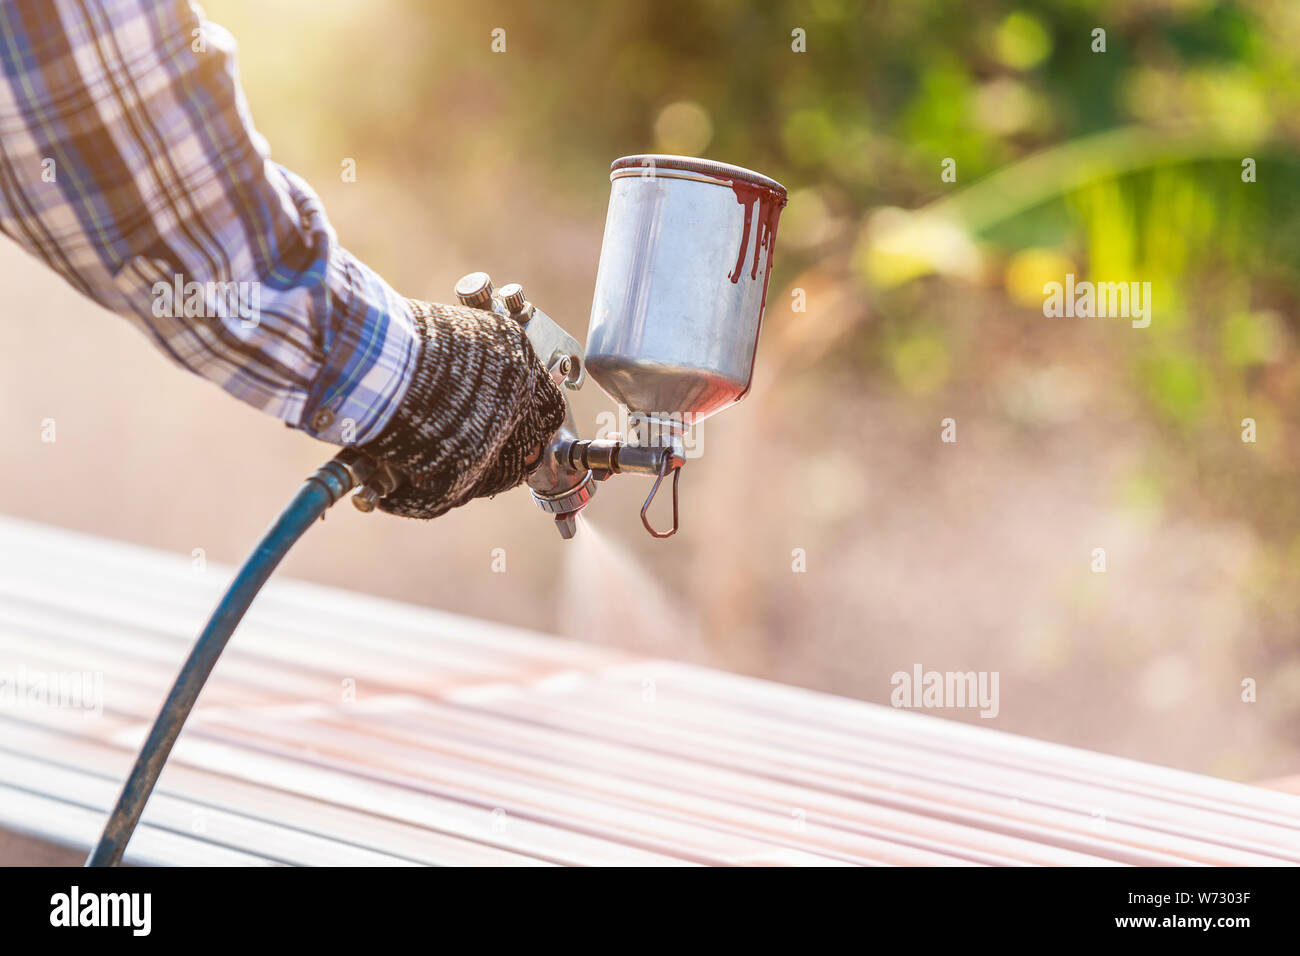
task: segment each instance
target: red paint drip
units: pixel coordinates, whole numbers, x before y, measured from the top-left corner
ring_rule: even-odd
[[[753,204],[754,199],[758,198],[751,194],[747,196],[739,184],[733,181],[731,185],[737,197],[737,201],[742,204],[744,211],[744,219],[740,244],[736,264],[728,276],[732,284],[737,284],[741,275],[748,247]]]
[[[737,284],[742,274],[745,259],[749,249],[749,237],[756,207],[758,233],[752,255],[750,278],[756,280],[762,251],[766,249],[768,253],[764,277],[761,310],[765,308],[767,289],[770,274],[778,220],[786,199],[763,186],[739,180],[733,180],[729,183],[739,202],[745,209],[742,232],[736,264],[728,277],[733,284]]]

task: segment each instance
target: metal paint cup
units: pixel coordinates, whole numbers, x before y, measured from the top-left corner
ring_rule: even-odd
[[[663,155],[640,155],[621,158],[611,166],[611,194],[588,332],[586,362],[589,374],[611,398],[627,407],[635,418],[690,425],[739,401],[749,390],[779,217],[788,197],[784,186],[751,170],[707,160]]]

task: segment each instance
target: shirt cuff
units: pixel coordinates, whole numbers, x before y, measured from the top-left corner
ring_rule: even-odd
[[[306,400],[298,428],[319,439],[339,445],[363,444],[379,435],[405,396],[418,356],[419,345],[409,304],[384,281],[345,250],[336,246],[331,252],[325,292],[332,301],[326,303],[325,314],[339,322],[321,344],[326,353]]]

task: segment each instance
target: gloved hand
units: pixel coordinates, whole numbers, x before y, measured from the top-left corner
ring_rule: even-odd
[[[532,469],[526,462],[563,423],[566,412],[563,394],[540,363],[521,325],[508,318],[474,308],[410,301],[421,343],[413,378],[401,404],[380,435],[360,448],[372,457],[389,465],[401,478],[401,484],[378,503],[381,510],[401,516],[431,519],[476,497],[490,496],[518,485]]]

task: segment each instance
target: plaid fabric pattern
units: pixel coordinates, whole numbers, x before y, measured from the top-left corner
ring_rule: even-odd
[[[237,78],[234,40],[227,31],[202,19],[186,0],[0,0],[0,229],[85,295],[136,324],[167,357],[266,412],[325,441],[361,443],[379,434],[406,392],[419,351],[411,310],[404,298],[341,247],[318,198],[303,180],[270,160],[268,145],[254,128]]]

